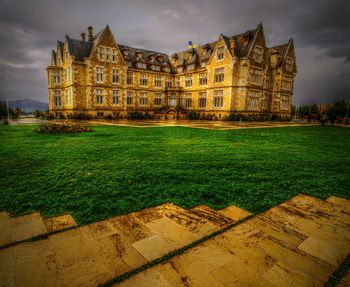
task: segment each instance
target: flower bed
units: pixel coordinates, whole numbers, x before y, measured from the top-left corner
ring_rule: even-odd
[[[34,129],[35,132],[42,133],[75,133],[86,132],[90,132],[93,130],[89,126],[83,123],[67,122],[64,122],[60,123],[45,123]]]

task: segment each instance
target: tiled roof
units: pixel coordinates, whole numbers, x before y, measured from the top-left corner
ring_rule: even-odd
[[[168,67],[172,66],[176,67],[185,66],[190,64],[194,64],[200,67],[200,62],[209,60],[217,42],[216,41],[173,54],[170,59],[167,54],[143,49],[136,48],[124,45],[118,45],[119,48],[123,55],[124,59],[129,65],[131,67],[136,68],[136,63],[146,63],[148,68],[152,65],[157,65],[163,67],[168,66]],[[66,38],[68,45],[69,53],[79,60],[89,57],[89,56],[95,44],[96,46],[106,28],[94,35],[93,41],[87,41],[72,39],[67,35]],[[252,44],[258,28],[253,30],[249,30],[243,33],[229,37],[224,35],[221,35],[228,48],[230,48],[230,43],[233,39],[235,43],[235,54],[239,57],[246,57]],[[288,44],[276,46],[268,49],[269,53],[273,48],[279,52],[279,58],[283,59],[283,57],[287,50]],[[58,41],[57,44],[61,51],[61,57],[63,57],[63,42]],[[128,53],[123,53],[126,49]],[[164,61],[159,61],[161,57]]]
[[[268,51],[271,56],[271,54],[272,51],[277,51],[278,53],[278,64],[279,66],[282,62],[285,55],[287,51],[288,45],[288,43],[287,43],[285,44],[284,44],[268,48]]]
[[[82,60],[90,55],[90,53],[94,44],[93,42],[78,40],[69,38],[67,35],[66,37],[68,44],[69,53],[77,59],[80,60]]]
[[[128,56],[123,58],[126,60],[124,61],[131,62],[133,66],[134,64],[139,62],[144,63],[146,63],[150,65],[169,66],[170,66],[170,63],[169,58],[167,54],[138,48],[135,48],[123,45],[118,45],[119,48],[123,55],[123,51],[127,50],[128,52]],[[138,52],[140,56],[138,58],[137,56]],[[161,57],[163,61],[159,61]]]

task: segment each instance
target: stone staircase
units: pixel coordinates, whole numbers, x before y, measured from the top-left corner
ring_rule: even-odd
[[[78,227],[70,214],[50,218],[43,218],[37,213],[12,218],[7,212],[0,212],[0,286],[51,286],[108,286],[166,286],[322,286],[350,252],[350,201],[336,197],[330,197],[326,201],[303,195],[299,195],[258,215],[252,217],[250,213],[235,206],[229,206],[218,211],[204,205],[196,206],[188,210],[171,203],[167,203],[147,209]],[[123,276],[129,272],[139,273],[122,282]],[[347,286],[350,276],[346,276],[340,286]],[[147,270],[140,272],[135,272],[141,267]],[[150,267],[156,261],[161,263]]]
[[[205,237],[250,215],[250,213],[234,206],[230,206],[222,210],[217,211],[206,206],[200,206],[187,210],[170,203],[165,204],[136,212],[83,226],[77,227],[73,218],[68,214],[53,218],[43,219],[39,213],[35,213],[18,217],[11,217],[5,212],[0,213],[0,224],[2,230],[0,240],[0,282],[6,286],[96,286],[150,262]]]
[[[350,201],[335,197],[330,197],[326,201],[303,195],[299,195],[265,212],[236,225],[222,233],[203,242],[181,254],[141,272],[114,286],[128,287],[135,286],[141,287],[148,286],[156,287],[195,286],[213,286],[217,287],[228,286],[301,286],[323,286],[350,252]],[[349,286],[350,281],[349,274],[343,278],[339,286]]]

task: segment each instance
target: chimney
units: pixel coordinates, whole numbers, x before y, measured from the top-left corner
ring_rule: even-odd
[[[235,38],[232,37],[230,40],[230,50],[233,56],[235,56],[236,52],[236,45]]]
[[[94,27],[90,26],[88,28],[88,39],[89,41],[93,41],[93,28]]]
[[[272,51],[271,49],[270,56],[271,67],[273,68],[277,66],[278,57],[278,53],[279,54],[277,50],[273,49]]]
[[[86,41],[86,35],[83,31],[83,33],[81,33],[81,37],[82,41]]]

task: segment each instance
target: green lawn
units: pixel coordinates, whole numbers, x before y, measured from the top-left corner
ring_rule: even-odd
[[[322,198],[335,195],[350,199],[350,129],[338,127],[294,127],[221,131],[195,129],[179,127],[145,128],[136,128],[112,126],[96,126],[92,133],[66,135],[38,134],[33,132],[33,126],[8,126],[0,125],[0,172],[1,176],[0,209],[20,214],[38,211],[47,216],[71,212],[78,222],[82,224],[137,210],[170,201],[187,208],[200,204],[206,204],[215,208],[221,208],[233,204],[255,213],[262,211],[300,193],[312,195]]]

